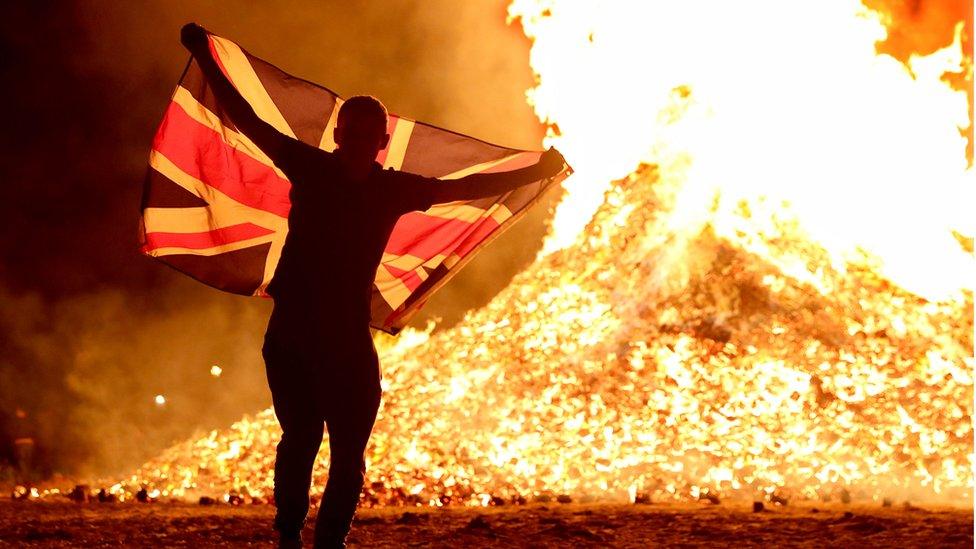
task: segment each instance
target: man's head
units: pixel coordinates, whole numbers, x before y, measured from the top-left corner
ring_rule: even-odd
[[[339,150],[345,155],[357,162],[372,162],[380,151],[386,147],[390,137],[387,133],[387,111],[384,105],[375,97],[362,95],[352,97],[345,101],[340,108],[334,133],[334,139]]]

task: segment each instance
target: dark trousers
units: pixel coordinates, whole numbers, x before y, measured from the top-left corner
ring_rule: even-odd
[[[316,342],[314,346],[282,342],[269,332],[262,350],[275,413],[283,432],[277,451],[274,472],[274,497],[277,508],[275,526],[282,535],[292,536],[301,531],[309,508],[309,491],[314,461],[323,438],[323,425],[328,429],[331,458],[328,479],[316,522],[316,548],[339,544],[348,532],[361,494],[365,471],[364,452],[376,417],[381,395],[379,365],[368,327],[363,326],[362,330]]]

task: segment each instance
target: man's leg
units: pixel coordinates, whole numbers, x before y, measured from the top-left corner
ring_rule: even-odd
[[[309,507],[309,491],[314,461],[323,438],[324,420],[320,410],[315,404],[318,396],[315,392],[314,372],[310,371],[308,361],[300,355],[271,342],[266,342],[263,351],[266,364],[266,370],[276,416],[282,429],[282,437],[278,444],[274,470],[274,496],[276,507],[275,527],[283,537],[297,537],[303,528]]]
[[[326,423],[329,431],[330,459],[329,476],[316,522],[315,547],[341,547],[353,519],[360,497],[365,475],[364,453],[375,420],[381,397],[378,360],[370,338],[368,344],[360,346],[358,351],[347,359],[349,363],[340,366],[347,369],[337,376],[335,386],[329,389],[326,407]]]

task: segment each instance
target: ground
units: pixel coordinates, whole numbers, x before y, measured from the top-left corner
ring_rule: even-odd
[[[349,538],[351,547],[645,547],[649,546],[716,547],[734,544],[738,547],[845,547],[868,546],[909,547],[973,547],[973,508],[896,505],[887,508],[880,505],[804,504],[768,507],[755,513],[751,504],[723,502],[719,504],[538,504],[484,508],[386,508],[361,510]],[[232,506],[167,503],[88,503],[0,500],[0,546],[138,546],[142,547],[273,546],[275,538],[270,528],[274,507],[267,505]],[[312,541],[311,529],[305,529],[306,542]]]

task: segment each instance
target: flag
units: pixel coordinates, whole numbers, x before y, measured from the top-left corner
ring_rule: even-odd
[[[167,107],[152,144],[142,203],[141,251],[214,288],[242,295],[267,296],[265,289],[273,277],[287,232],[290,184],[284,173],[234,125],[217,101],[196,62],[191,58]],[[371,299],[371,327],[396,334],[423,303],[480,249],[523,214],[549,187],[565,177],[565,171],[555,177],[533,183],[497,197],[435,205],[427,211],[406,213],[396,224],[376,273]],[[230,40],[210,34],[210,49],[222,71],[262,119],[287,135],[327,151],[334,151],[333,131],[343,99],[331,90],[288,74],[249,53]],[[449,180],[470,174],[506,171],[534,164],[542,153],[506,148],[391,113],[388,124],[389,144],[376,158],[383,167]]]

